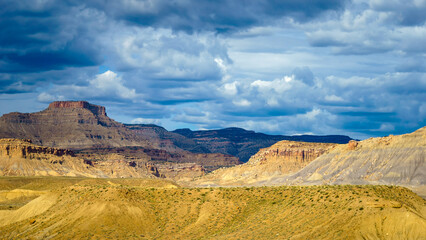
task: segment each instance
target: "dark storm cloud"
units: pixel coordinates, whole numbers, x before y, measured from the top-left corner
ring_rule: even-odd
[[[62,51],[58,52],[42,52],[38,51],[34,52],[30,52],[23,54],[11,53],[13,54],[3,54],[1,55],[3,63],[0,63],[0,72],[14,73],[31,72],[35,72],[62,69],[66,67],[79,67],[92,66],[96,65],[96,60],[84,53],[67,49],[63,49]]]
[[[0,38],[0,72],[16,73],[25,72],[36,72],[61,69],[68,67],[80,67],[96,65],[99,61],[98,53],[90,43],[91,34],[85,26],[84,20],[91,17],[79,16],[80,9],[70,1],[1,1],[0,6],[0,27],[1,31]]]
[[[11,1],[7,0],[0,3],[0,65],[0,72],[9,73],[38,72],[64,69],[70,67],[83,67],[100,65],[104,59],[104,46],[96,46],[99,40],[97,34],[102,33],[106,30],[103,25],[123,20],[127,23],[145,27],[163,28],[190,32],[197,31],[213,31],[217,33],[240,30],[251,26],[260,25],[282,17],[291,17],[298,21],[307,21],[319,16],[324,12],[342,9],[345,1],[332,0],[298,1],[294,0],[280,1],[96,1]],[[162,38],[163,47],[187,53],[196,50],[195,46],[183,49],[178,49],[173,46],[177,39]],[[135,66],[116,63],[118,69],[131,69]],[[104,22],[99,23],[97,18],[107,18]],[[174,77],[170,76],[157,76],[156,78],[163,78]],[[198,69],[194,69],[191,75],[196,75]],[[145,72],[149,72],[152,68],[145,68]],[[206,77],[217,73],[209,73]],[[190,78],[188,73],[184,79]],[[180,48],[185,45],[180,42]]]
[[[385,12],[390,13],[394,16],[393,20],[396,21],[402,25],[412,26],[413,25],[423,25],[426,20],[426,4],[421,1],[393,1],[375,0],[370,4],[373,9],[379,12]]]
[[[195,31],[215,31],[218,33],[241,30],[243,28],[270,23],[273,20],[284,17],[291,17],[296,21],[305,22],[322,15],[324,12],[331,11],[341,10],[347,1],[335,0],[277,0],[273,1],[255,0],[229,0],[207,1],[190,1],[180,0],[170,1],[166,0],[150,1],[129,1],[123,2],[111,1],[106,4],[102,1],[93,1],[89,4],[97,8],[105,9],[106,12],[115,17],[137,25],[171,28],[175,30],[182,30],[190,32]]]

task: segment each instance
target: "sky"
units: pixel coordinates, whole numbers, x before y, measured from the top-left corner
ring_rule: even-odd
[[[426,0],[220,0],[212,1],[190,0],[141,0],[101,1],[1,0],[0,5],[0,115],[12,112],[34,112],[44,110],[50,102],[58,100],[85,100],[91,103],[105,106],[110,117],[122,123],[153,123],[169,129],[188,128],[195,130],[240,127],[265,133],[290,135],[303,134],[341,134],[360,139],[412,132],[426,124]]]

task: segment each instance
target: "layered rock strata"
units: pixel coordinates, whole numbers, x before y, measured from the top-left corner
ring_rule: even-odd
[[[145,162],[137,163],[129,161],[97,161],[76,157],[72,151],[68,150],[34,145],[27,140],[9,139],[0,139],[0,176],[53,176],[108,177],[153,177],[160,176],[157,168],[153,165]]]
[[[268,180],[275,177],[285,176],[296,172],[308,165],[311,162],[334,147],[337,144],[321,143],[312,143],[289,141],[281,141],[269,147],[262,149],[256,154],[252,156],[248,162],[244,164],[229,168],[219,169],[204,177],[197,180],[197,184],[210,185],[249,185],[258,182]]]
[[[351,142],[347,144],[338,146],[331,151],[319,157],[306,167],[296,174],[287,179],[276,179],[276,183],[299,184],[393,184],[412,186],[421,186],[426,184],[426,126],[412,133],[395,136],[391,135],[386,137],[372,138],[358,142]]]

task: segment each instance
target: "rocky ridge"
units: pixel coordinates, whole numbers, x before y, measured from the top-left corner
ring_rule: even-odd
[[[106,177],[120,178],[125,177],[146,177],[150,178],[157,177],[165,177],[158,170],[155,164],[141,160],[132,160],[134,161],[123,160],[118,156],[101,161],[94,159],[82,158],[78,157],[70,150],[33,145],[30,140],[8,139],[0,139],[0,176],[61,176],[105,178]]]
[[[209,150],[210,152],[214,152],[233,155],[238,157],[243,162],[247,162],[251,156],[257,153],[261,148],[265,148],[283,140],[305,142],[334,143],[338,143],[340,144],[347,143],[352,140],[349,136],[336,135],[327,135],[323,136],[309,135],[287,136],[281,135],[270,135],[247,130],[240,128],[233,127],[224,129],[212,130],[192,131],[189,129],[178,129],[172,132],[178,133],[190,139]]]
[[[94,105],[84,101],[78,101],[74,102],[54,102],[50,104],[48,108],[40,112],[32,113],[18,113],[16,112],[3,115],[0,119],[0,137],[5,138],[12,138],[29,139],[36,144],[51,147],[74,149],[103,146],[110,146],[114,147],[121,146],[138,146],[153,147],[151,143],[147,139],[129,132],[124,125],[113,120],[106,116],[104,107]]]
[[[213,170],[223,166],[232,166],[239,163],[237,158],[227,155],[214,153],[210,155],[210,152],[193,141],[179,134],[170,132],[163,128],[155,125],[129,124],[123,124],[115,121],[108,117],[104,107],[92,104],[85,101],[58,101],[50,104],[48,108],[40,112],[32,113],[9,113],[0,117],[0,138],[30,139],[34,144],[50,147],[70,149],[76,152],[87,151],[100,154],[105,148],[111,153],[116,153],[125,148],[129,148],[128,152],[133,152],[139,156],[141,151],[145,155],[143,159],[148,161],[152,159],[160,158],[167,162],[200,164],[208,170]],[[117,160],[128,160],[123,157]],[[140,149],[135,152],[131,148]]]
[[[283,176],[294,173],[302,169],[318,157],[334,148],[337,144],[325,143],[312,143],[291,141],[283,140],[267,148],[261,149],[257,154],[253,155],[247,163],[229,168],[223,168],[215,171],[196,181],[198,184],[214,186],[215,185],[249,185],[276,177]]]
[[[94,177],[99,174],[102,174],[82,159],[75,158],[72,152],[68,150],[46,147],[33,145],[29,140],[7,139],[0,139],[0,175],[5,176],[79,176]]]
[[[394,184],[406,186],[421,186],[426,184],[426,126],[412,133],[401,135],[373,138],[358,142],[353,141],[347,144],[338,146],[326,154],[319,157],[313,162],[297,173],[286,179],[277,179],[273,182],[280,182],[294,184],[390,184]]]

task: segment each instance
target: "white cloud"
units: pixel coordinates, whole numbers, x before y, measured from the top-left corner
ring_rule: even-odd
[[[321,112],[321,110],[319,109],[313,109],[312,111],[308,112],[305,114],[299,115],[302,116],[302,117],[307,119],[310,120],[315,120],[315,119]]]
[[[377,131],[385,132],[394,131],[395,129],[394,125],[388,123],[384,123],[380,125],[380,127]]]
[[[251,102],[245,99],[241,99],[239,100],[233,100],[232,103],[237,106],[243,107],[247,107],[251,105]]]
[[[40,93],[38,100],[42,102],[48,102],[56,100],[64,100],[68,99],[72,100],[79,99],[91,99],[96,98],[107,99],[126,100],[130,100],[136,102],[142,102],[143,98],[141,94],[137,94],[135,90],[130,88],[126,87],[123,79],[115,73],[111,71],[107,71],[97,75],[93,78],[86,81],[87,85],[84,86],[70,85],[55,86],[45,92]]]
[[[144,118],[138,117],[140,118],[136,118],[132,120],[131,121],[132,124],[151,124],[160,125],[161,127],[162,123],[161,125],[161,120],[157,119],[148,118]]]
[[[44,92],[43,92],[38,95],[37,100],[41,102],[45,102],[50,103],[50,102],[63,100],[66,98],[63,96],[58,96],[52,95],[48,93]]]
[[[221,58],[215,58],[214,60],[222,71],[222,72],[226,73],[227,69],[227,68],[224,62]]]
[[[174,32],[170,29],[155,29],[150,27],[144,28],[122,28],[118,25],[115,32],[111,32],[106,37],[111,53],[112,57],[106,60],[112,64],[117,65],[119,69],[136,69],[143,70],[146,79],[179,79],[196,81],[208,79],[211,80],[219,80],[226,69],[226,62],[230,61],[226,53],[226,49],[219,40],[211,33],[201,33],[187,34],[183,32]]]
[[[229,96],[233,96],[237,94],[238,93],[238,89],[237,88],[238,83],[239,82],[235,81],[231,83],[227,83],[222,86],[219,90],[222,93]]]
[[[106,96],[110,95],[119,97],[125,99],[135,99],[139,96],[136,93],[135,89],[130,89],[124,86],[124,81],[117,74],[113,72],[108,70],[108,71],[98,75],[93,79],[88,81],[90,82],[89,88],[96,91],[95,95],[101,94]]]
[[[374,54],[387,52],[400,53],[426,53],[426,48],[424,43],[426,38],[426,16],[424,12],[426,8],[423,3],[410,1],[370,1],[370,7],[359,11],[347,8],[339,18],[331,18],[326,21],[312,22],[298,26],[306,29],[306,34],[310,43],[314,46],[323,47],[331,47],[332,52],[336,54]],[[363,3],[359,3],[354,5],[360,9]]]
[[[325,98],[326,101],[335,102],[343,102],[344,100],[344,99],[340,97],[333,94],[334,95],[326,95]]]
[[[292,76],[284,76],[283,78],[279,79],[274,79],[273,81],[269,81],[257,80],[251,83],[251,87],[256,88],[257,88],[259,92],[261,92],[265,94],[275,93],[282,94],[287,91],[291,89],[293,86],[292,82],[294,81],[294,75],[290,75]]]

